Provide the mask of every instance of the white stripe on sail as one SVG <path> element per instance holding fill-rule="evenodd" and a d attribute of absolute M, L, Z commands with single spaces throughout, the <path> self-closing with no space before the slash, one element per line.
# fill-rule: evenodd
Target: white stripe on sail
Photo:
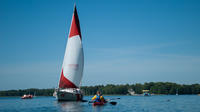
<path fill-rule="evenodd" d="M 83 51 L 82 42 L 79 35 L 75 35 L 77 36 L 74 36 L 70 38 L 68 38 L 68 40 L 65 53 L 63 64 L 63 70 L 64 76 L 78 87 L 80 86 L 80 84 L 82 77 L 83 73 L 84 61 Z"/>

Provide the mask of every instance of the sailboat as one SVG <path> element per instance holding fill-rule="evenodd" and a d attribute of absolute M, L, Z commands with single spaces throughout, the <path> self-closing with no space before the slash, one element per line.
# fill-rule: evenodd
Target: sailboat
<path fill-rule="evenodd" d="M 178 87 L 176 90 L 176 95 L 178 95 Z"/>
<path fill-rule="evenodd" d="M 76 6 L 74 6 L 74 10 L 72 18 L 70 30 L 68 38 L 68 43 L 67 41 L 66 49 L 63 62 L 59 84 L 59 88 L 55 90 L 54 96 L 56 96 L 59 102 L 60 101 L 80 101 L 83 99 L 83 95 L 80 89 L 80 86 L 82 78 L 84 65 L 84 59 L 82 43 L 82 39 L 80 27 L 79 20 L 76 8 Z"/>

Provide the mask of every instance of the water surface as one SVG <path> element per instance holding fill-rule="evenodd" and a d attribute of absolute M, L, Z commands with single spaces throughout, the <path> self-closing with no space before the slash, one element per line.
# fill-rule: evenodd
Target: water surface
<path fill-rule="evenodd" d="M 0 97 L 0 112 L 14 112 L 12 111 L 19 112 L 92 112 L 90 111 L 97 112 L 149 112 L 200 112 L 200 96 L 194 95 L 181 95 L 177 96 L 173 95 L 163 95 L 159 96 L 152 96 L 148 97 L 140 96 L 105 96 L 105 98 L 117 98 L 119 97 L 121 99 L 115 100 L 118 104 L 114 106 L 115 105 L 108 104 L 104 106 L 92 106 L 92 104 L 88 104 L 88 102 L 57 102 L 55 98 L 53 97 L 36 97 L 32 99 L 20 99 L 20 97 Z M 93 96 L 85 96 L 84 99 L 86 100 L 90 100 Z"/>

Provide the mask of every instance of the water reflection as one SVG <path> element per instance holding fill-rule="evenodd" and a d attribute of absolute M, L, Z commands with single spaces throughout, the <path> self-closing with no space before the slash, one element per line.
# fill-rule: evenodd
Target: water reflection
<path fill-rule="evenodd" d="M 79 112 L 83 111 L 83 107 L 82 102 L 57 102 L 57 106 L 60 107 L 61 111 L 64 112 L 70 112 L 68 111 L 73 112 Z"/>
<path fill-rule="evenodd" d="M 55 105 L 58 109 L 58 111 L 63 112 L 92 112 L 90 111 L 95 112 L 102 112 L 104 108 L 104 106 L 93 106 L 90 102 L 90 104 L 87 102 L 61 102 L 55 101 L 54 103 Z"/>
<path fill-rule="evenodd" d="M 92 112 L 102 112 L 103 108 L 105 107 L 103 106 L 92 106 Z"/>

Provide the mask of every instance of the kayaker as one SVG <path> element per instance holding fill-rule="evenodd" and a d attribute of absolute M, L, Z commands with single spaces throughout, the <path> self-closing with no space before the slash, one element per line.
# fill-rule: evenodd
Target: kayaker
<path fill-rule="evenodd" d="M 97 102 L 104 102 L 105 103 L 106 102 L 103 96 L 102 96 L 100 91 L 97 91 L 96 95 L 92 98 L 92 101 Z"/>

